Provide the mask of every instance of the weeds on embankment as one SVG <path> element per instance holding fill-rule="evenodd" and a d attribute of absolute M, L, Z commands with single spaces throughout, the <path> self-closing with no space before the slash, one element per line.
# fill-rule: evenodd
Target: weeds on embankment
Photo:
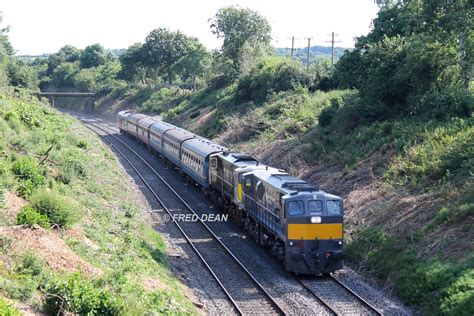
<path fill-rule="evenodd" d="M 185 314 L 195 313 L 192 305 L 183 294 L 181 286 L 169 270 L 163 241 L 150 225 L 150 217 L 141 210 L 136 202 L 137 197 L 128 181 L 122 181 L 125 175 L 108 149 L 94 136 L 77 122 L 53 110 L 50 106 L 31 97 L 2 94 L 0 98 L 0 177 L 0 186 L 5 197 L 8 192 L 9 200 L 1 207 L 7 207 L 0 212 L 0 295 L 50 314 L 67 313 L 111 315 L 158 313 Z M 12 305 L 0 300 L 0 314 L 16 315 Z"/>

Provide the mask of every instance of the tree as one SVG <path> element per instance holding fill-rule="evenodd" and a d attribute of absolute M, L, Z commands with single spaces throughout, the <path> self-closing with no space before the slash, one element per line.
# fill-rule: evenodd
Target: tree
<path fill-rule="evenodd" d="M 143 45 L 140 43 L 135 43 L 129 47 L 126 51 L 121 54 L 119 58 L 121 65 L 121 70 L 119 74 L 119 77 L 125 80 L 130 81 L 138 81 L 145 82 L 146 73 L 145 64 L 144 66 Z"/>
<path fill-rule="evenodd" d="M 107 60 L 107 53 L 106 53 L 104 48 L 99 44 L 92 44 L 94 45 L 87 46 L 84 50 L 80 57 L 80 67 L 83 68 L 87 68 L 96 67 L 105 64 Z"/>
<path fill-rule="evenodd" d="M 211 59 L 211 55 L 203 45 L 195 38 L 191 38 L 187 49 L 187 53 L 172 66 L 174 72 L 182 76 L 184 80 L 191 79 L 192 83 L 193 89 L 196 89 L 196 81 L 197 77 L 204 75 L 210 67 Z"/>
<path fill-rule="evenodd" d="M 37 89 L 39 83 L 38 74 L 35 68 L 30 64 L 24 61 L 19 58 L 11 58 L 8 64 L 8 73 L 10 84 L 17 87 L 21 87 L 31 89 Z"/>
<path fill-rule="evenodd" d="M 171 31 L 166 28 L 158 28 L 149 33 L 142 48 L 143 54 L 143 61 L 149 76 L 158 75 L 166 75 L 169 83 L 172 84 L 172 66 L 187 53 L 190 42 L 189 38 L 184 34 L 179 31 Z"/>
<path fill-rule="evenodd" d="M 51 75 L 58 66 L 63 63 L 68 62 L 74 62 L 79 60 L 81 56 L 81 51 L 75 47 L 70 45 L 66 45 L 60 49 L 57 53 L 53 54 L 51 54 L 48 58 L 48 62 L 47 75 Z"/>
<path fill-rule="evenodd" d="M 233 62 L 234 68 L 237 73 L 240 69 L 241 58 L 242 49 L 248 40 L 252 40 L 256 43 L 264 45 L 269 45 L 271 38 L 271 28 L 267 20 L 257 12 L 251 10 L 246 8 L 232 7 L 226 7 L 220 9 L 212 19 L 210 19 L 212 32 L 219 38 L 223 38 L 224 40 L 221 50 L 221 53 Z"/>

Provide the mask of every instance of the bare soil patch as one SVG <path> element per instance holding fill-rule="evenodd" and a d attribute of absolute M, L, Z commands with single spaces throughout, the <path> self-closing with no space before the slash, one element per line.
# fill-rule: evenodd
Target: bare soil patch
<path fill-rule="evenodd" d="M 0 236 L 11 238 L 12 242 L 10 249 L 13 249 L 9 255 L 21 256 L 27 250 L 31 251 L 43 259 L 50 268 L 56 271 L 65 271 L 70 272 L 81 271 L 88 274 L 100 275 L 104 274 L 101 270 L 93 266 L 80 257 L 75 253 L 69 247 L 61 238 L 58 233 L 44 229 L 38 226 L 30 227 L 26 225 L 20 225 L 18 226 L 0 227 Z"/>

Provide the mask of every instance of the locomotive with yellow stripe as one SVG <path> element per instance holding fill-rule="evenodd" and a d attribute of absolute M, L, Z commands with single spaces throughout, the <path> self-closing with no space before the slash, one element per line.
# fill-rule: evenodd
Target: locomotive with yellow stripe
<path fill-rule="evenodd" d="M 272 254 L 280 260 L 287 271 L 302 274 L 323 274 L 332 272 L 343 267 L 343 202 L 341 198 L 327 193 L 309 183 L 290 175 L 283 170 L 274 168 L 263 164 L 247 154 L 232 152 L 228 149 L 171 124 L 140 114 L 123 111 L 118 113 L 118 125 L 121 132 L 129 134 L 148 145 L 181 170 L 185 174 L 229 209 L 233 218 L 261 245 L 270 248 Z"/>
<path fill-rule="evenodd" d="M 244 154 L 222 152 L 210 156 L 210 189 L 214 194 L 231 207 L 234 218 L 243 225 L 244 229 L 261 245 L 270 248 L 272 254 L 282 262 L 286 270 L 292 272 L 300 274 L 323 274 L 332 272 L 343 267 L 343 202 L 341 198 L 322 191 L 316 186 L 290 175 L 283 170 L 274 168 L 261 164 L 255 159 Z"/>

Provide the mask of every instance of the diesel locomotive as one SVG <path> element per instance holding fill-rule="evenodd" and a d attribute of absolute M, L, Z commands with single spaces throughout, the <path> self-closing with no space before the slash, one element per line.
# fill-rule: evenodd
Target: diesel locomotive
<path fill-rule="evenodd" d="M 169 123 L 141 114 L 128 111 L 118 112 L 117 123 L 121 133 L 129 134 L 143 142 L 177 167 L 197 184 L 226 206 L 235 221 L 239 224 L 261 245 L 269 248 L 271 253 L 281 262 L 287 271 L 299 274 L 326 274 L 343 267 L 343 221 L 344 211 L 342 198 L 325 192 L 318 187 L 291 175 L 282 170 L 261 163 L 256 159 L 244 153 L 234 152 L 227 148 Z"/>

